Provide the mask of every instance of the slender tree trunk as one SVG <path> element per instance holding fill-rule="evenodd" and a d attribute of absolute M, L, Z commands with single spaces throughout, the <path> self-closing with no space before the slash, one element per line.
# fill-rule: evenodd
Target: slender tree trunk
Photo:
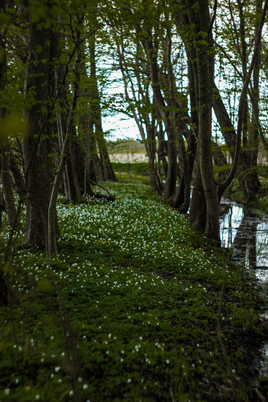
<path fill-rule="evenodd" d="M 235 156 L 236 138 L 236 132 L 234 128 L 230 117 L 223 102 L 219 91 L 214 82 L 213 85 L 213 93 L 212 104 L 214 112 L 221 129 L 222 134 L 232 158 L 233 161 Z"/>
<path fill-rule="evenodd" d="M 96 138 L 94 130 L 94 125 L 92 121 L 90 121 L 89 124 L 89 131 L 87 139 L 87 167 L 88 175 L 90 178 L 90 180 L 96 183 L 99 181 L 103 181 L 104 179 L 103 170 L 102 172 L 100 160 L 98 155 L 97 144 Z"/>
<path fill-rule="evenodd" d="M 99 167 L 102 173 L 101 175 L 104 180 L 112 181 L 116 181 L 116 179 L 110 160 L 107 149 L 102 127 L 101 114 L 100 101 L 97 82 L 96 71 L 96 66 L 95 43 L 95 38 L 94 34 L 89 42 L 90 52 L 90 105 L 91 103 L 90 116 L 91 120 L 95 129 L 95 136 L 97 143 L 99 151 Z"/>
<path fill-rule="evenodd" d="M 166 159 L 167 153 L 167 145 L 164 136 L 163 128 L 162 123 L 161 121 L 159 125 L 158 123 L 159 130 L 158 131 L 158 144 L 159 142 L 158 149 L 158 159 L 159 163 L 162 163 L 164 172 L 165 178 L 167 177 L 168 168 L 168 164 Z"/>
<path fill-rule="evenodd" d="M 15 227 L 17 216 L 15 204 L 12 187 L 12 180 L 9 169 L 9 160 L 10 150 L 8 146 L 6 146 L 2 145 L 1 150 L 1 175 L 3 187 L 3 192 L 5 203 L 5 207 L 8 219 L 9 225 L 13 228 Z"/>
<path fill-rule="evenodd" d="M 73 124 L 73 118 L 71 124 L 70 130 L 71 128 L 71 133 L 68 133 L 69 137 L 69 143 L 68 147 L 69 149 L 68 156 L 66 161 L 67 173 L 68 177 L 69 191 L 67 200 L 72 203 L 77 204 L 81 203 L 81 191 L 78 174 L 76 166 L 76 155 L 75 150 L 77 146 L 77 143 L 79 140 L 76 134 L 76 129 Z"/>
<path fill-rule="evenodd" d="M 161 91 L 159 79 L 157 60 L 157 51 L 153 45 L 152 41 L 152 37 L 151 33 L 147 32 L 147 36 L 144 42 L 144 46 L 146 50 L 149 62 L 150 68 L 150 75 L 154 96 L 155 101 L 159 109 L 160 116 L 164 122 L 166 130 L 168 137 L 168 142 L 167 146 L 168 152 L 168 165 L 166 181 L 164 189 L 164 199 L 170 199 L 173 195 L 176 189 L 177 171 L 177 162 L 176 139 L 175 128 L 171 118 L 170 112 L 166 111 L 165 104 Z"/>
<path fill-rule="evenodd" d="M 3 188 L 3 192 L 5 208 L 7 214 L 9 225 L 14 229 L 16 222 L 16 210 L 13 193 L 12 186 L 12 181 L 9 169 L 10 149 L 8 143 L 8 138 L 2 137 L 0 131 L 0 155 L 1 159 L 0 163 L 1 167 L 1 176 Z M 7 63 L 5 45 L 5 39 L 0 31 L 0 94 L 0 100 L 2 101 L 1 97 L 1 92 L 4 93 L 6 86 Z M 7 111 L 3 103 L 5 102 L 1 102 L 2 106 L 0 108 L 0 129 L 1 131 L 1 126 L 7 117 Z M 0 1 L 0 11 L 5 12 L 6 4 L 1 0 Z"/>
<path fill-rule="evenodd" d="M 25 183 L 24 178 L 22 175 L 22 174 L 21 170 L 13 153 L 10 150 L 9 159 L 9 168 L 13 176 L 15 184 L 15 189 L 21 198 L 25 196 Z"/>
<path fill-rule="evenodd" d="M 0 55 L 1 53 L 0 62 L 0 100 L 2 104 L 2 98 L 1 93 L 5 93 L 4 92 L 6 85 L 7 64 L 5 44 L 6 44 L 4 35 L 2 32 L 2 25 L 0 28 Z M 4 142 L 5 138 L 2 137 L 1 129 L 1 125 L 6 115 L 6 109 L 3 105 L 0 109 L 0 155 L 1 159 L 0 164 L 0 172 L 3 180 L 6 174 L 5 172 L 3 177 L 3 171 L 8 170 L 6 164 L 7 166 L 5 151 L 5 147 Z M 0 305 L 3 304 L 8 305 L 9 293 L 6 281 L 6 275 L 3 269 L 4 265 L 2 260 L 0 263 Z M 2 211 L 6 210 L 5 201 L 3 195 L 1 187 L 0 190 L 0 229 L 1 231 L 2 215 Z M 4 14 L 6 9 L 6 3 L 4 0 L 0 0 L 0 10 L 1 14 Z M 9 222 L 12 227 L 14 226 L 13 213 L 11 210 L 11 216 L 8 215 Z M 14 200 L 12 195 L 11 203 L 13 204 Z M 7 182 L 9 181 L 7 176 L 6 178 Z M 4 188 L 4 182 L 3 185 Z"/>
<path fill-rule="evenodd" d="M 61 90 L 58 103 L 57 126 L 59 134 L 58 142 L 60 153 L 64 140 L 66 134 L 67 126 L 69 127 L 68 140 L 68 156 L 64 165 L 62 177 L 63 191 L 67 202 L 71 202 L 78 205 L 81 201 L 81 190 L 76 167 L 74 149 L 76 148 L 76 144 L 78 140 L 73 120 L 73 116 L 70 118 L 69 112 L 71 107 L 68 98 L 68 85 L 70 84 L 64 82 L 64 84 Z M 56 90 L 59 90 L 59 84 L 63 81 L 64 73 L 64 66 L 61 65 L 55 69 Z M 56 49 L 58 59 L 61 55 L 59 48 Z M 58 43 L 56 47 L 59 47 Z M 76 61 L 77 64 L 80 61 Z M 79 79 L 79 77 L 75 79 Z"/>
<path fill-rule="evenodd" d="M 79 65 L 81 60 L 81 56 L 80 51 L 78 45 L 76 52 L 76 56 L 73 68 L 74 73 L 75 77 L 73 85 L 72 101 L 69 109 L 68 116 L 66 124 L 66 130 L 63 141 L 61 151 L 60 159 L 56 174 L 55 173 L 53 184 L 49 201 L 48 212 L 48 255 L 50 256 L 57 255 L 58 251 L 57 246 L 57 230 L 56 213 L 57 195 L 58 197 L 60 183 L 62 179 L 63 171 L 68 151 L 69 143 L 69 138 L 71 130 L 72 130 L 73 114 L 76 108 L 77 102 L 80 79 Z M 80 42 L 80 32 L 77 30 L 75 31 L 77 44 Z"/>
<path fill-rule="evenodd" d="M 259 142 L 259 132 L 257 123 L 259 119 L 259 88 L 260 66 L 260 58 L 261 40 L 257 48 L 255 61 L 253 71 L 253 90 L 254 102 L 256 107 L 252 116 L 252 122 L 251 129 L 248 136 L 248 146 L 249 150 L 246 155 L 247 155 L 247 164 L 242 167 L 247 168 L 246 176 L 244 184 L 245 184 L 243 192 L 244 194 L 244 200 L 245 204 L 250 203 L 256 196 L 261 189 L 261 184 L 259 180 L 257 169 L 258 150 Z M 262 0 L 256 0 L 256 14 L 259 16 L 262 5 Z M 255 31 L 255 36 L 257 36 L 259 28 L 260 22 L 257 20 Z"/>
<path fill-rule="evenodd" d="M 125 59 L 124 45 L 120 46 L 117 40 L 117 47 L 119 58 L 119 63 L 123 79 L 125 91 L 125 96 L 132 108 L 132 113 L 145 146 L 149 162 L 149 173 L 151 189 L 159 195 L 163 195 L 163 185 L 159 169 L 155 164 L 155 155 L 156 149 L 155 145 L 156 139 L 156 125 L 158 110 L 153 110 L 151 114 L 142 112 L 139 107 L 133 107 L 132 101 L 134 99 L 136 104 L 141 103 L 141 102 L 147 105 L 151 105 L 149 93 L 149 85 L 147 81 L 142 88 L 142 80 L 141 69 L 145 69 L 147 68 L 141 65 L 139 57 L 140 51 L 140 42 L 137 40 L 136 55 L 136 67 L 134 70 L 136 80 L 138 87 L 138 92 L 133 82 L 132 76 L 129 70 L 129 66 Z M 130 84 L 133 99 L 129 95 L 128 88 L 130 82 Z M 161 133 L 164 139 L 161 122 L 159 125 L 160 130 L 159 139 Z M 163 157 L 163 164 L 167 169 L 167 165 L 165 157 Z M 137 36 L 139 35 L 137 31 Z"/>
<path fill-rule="evenodd" d="M 161 178 L 158 167 L 155 165 L 156 145 L 156 136 L 155 131 L 156 133 L 155 117 L 153 111 L 151 115 L 152 119 L 150 123 L 149 116 L 147 116 L 146 123 L 146 130 L 148 139 L 145 142 L 146 151 L 149 159 L 149 169 L 150 183 L 152 191 L 159 195 L 163 195 L 163 186 Z"/>

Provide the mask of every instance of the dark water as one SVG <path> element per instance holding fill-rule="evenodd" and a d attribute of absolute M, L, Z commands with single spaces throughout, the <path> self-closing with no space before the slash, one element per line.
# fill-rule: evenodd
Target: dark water
<path fill-rule="evenodd" d="M 233 249 L 234 253 L 234 258 L 246 268 L 251 274 L 256 276 L 260 285 L 263 302 L 263 311 L 262 315 L 263 319 L 268 320 L 268 214 L 263 214 L 257 211 L 244 208 L 226 199 L 222 199 L 221 205 L 220 230 L 222 245 Z M 268 339 L 263 348 L 263 355 L 264 359 L 261 371 L 264 376 L 268 376 Z"/>

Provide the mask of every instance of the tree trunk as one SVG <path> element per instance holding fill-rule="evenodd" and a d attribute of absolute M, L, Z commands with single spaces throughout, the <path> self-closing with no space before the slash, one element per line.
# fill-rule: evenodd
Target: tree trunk
<path fill-rule="evenodd" d="M 200 171 L 206 199 L 206 226 L 204 234 L 208 238 L 220 244 L 219 221 L 219 201 L 213 172 L 213 168 L 211 146 L 211 119 L 212 97 L 212 88 L 214 69 L 214 61 L 210 53 L 209 43 L 202 44 L 198 45 L 197 53 L 198 85 L 199 85 L 198 92 L 199 130 L 198 139 L 198 161 L 200 165 Z M 199 7 L 200 29 L 198 35 L 200 31 L 207 33 L 209 29 L 210 23 L 209 10 L 207 0 L 199 0 Z"/>
<path fill-rule="evenodd" d="M 168 166 L 167 159 L 166 161 L 167 151 L 167 145 L 165 140 L 164 135 L 162 124 L 162 122 L 159 122 L 161 123 L 157 126 L 159 127 L 158 134 L 158 159 L 159 163 L 162 163 L 165 178 L 167 178 Z"/>
<path fill-rule="evenodd" d="M 15 204 L 12 187 L 12 181 L 9 169 L 9 160 L 10 150 L 8 146 L 2 145 L 1 150 L 1 175 L 3 187 L 3 192 L 5 203 L 5 208 L 7 215 L 9 224 L 11 228 L 15 228 L 17 217 L 16 209 Z"/>
<path fill-rule="evenodd" d="M 10 151 L 9 160 L 9 168 L 13 176 L 15 184 L 15 189 L 18 194 L 19 194 L 20 198 L 23 198 L 25 195 L 25 183 L 24 178 L 22 175 L 22 174 L 21 170 L 13 153 L 11 152 Z"/>
<path fill-rule="evenodd" d="M 245 182 L 245 187 L 243 191 L 244 195 L 244 200 L 245 204 L 247 204 L 254 200 L 254 199 L 262 187 L 258 177 L 257 166 L 258 153 L 259 139 L 258 122 L 259 118 L 259 88 L 260 66 L 260 58 L 261 40 L 257 47 L 256 55 L 255 60 L 253 71 L 253 90 L 254 102 L 256 106 L 252 115 L 252 123 L 251 130 L 248 136 L 248 142 L 249 150 L 247 153 L 247 172 Z M 262 0 L 256 0 L 256 14 L 259 15 L 262 7 Z M 258 17 L 257 19 L 255 31 L 255 37 L 257 37 L 260 24 Z"/>
<path fill-rule="evenodd" d="M 1 159 L 0 163 L 1 169 L 1 174 L 3 189 L 3 193 L 5 204 L 5 209 L 7 214 L 9 225 L 14 229 L 16 222 L 16 210 L 13 193 L 12 186 L 12 180 L 10 174 L 9 167 L 10 149 L 8 143 L 8 138 L 4 138 L 4 136 L 9 134 L 5 132 L 2 139 L 0 135 L 0 155 Z M 5 39 L 0 31 L 0 94 L 1 105 L 0 110 L 0 127 L 2 123 L 3 125 L 5 119 L 8 118 L 7 113 L 6 107 L 4 106 L 4 102 L 1 98 L 1 92 L 4 93 L 6 86 L 7 63 L 5 45 Z M 0 1 L 0 11 L 5 13 L 6 4 L 1 0 Z"/>
<path fill-rule="evenodd" d="M 258 130 L 254 123 L 252 136 L 249 139 L 251 143 L 252 150 L 245 152 L 241 151 L 237 171 L 238 180 L 244 196 L 244 202 L 246 205 L 253 200 L 256 195 L 261 188 L 257 173 L 257 159 L 258 151 L 257 153 L 258 141 Z M 213 104 L 213 108 L 222 132 L 232 158 L 233 164 L 235 159 L 236 137 L 236 133 L 228 113 L 217 89 L 214 83 L 215 92 L 214 90 Z"/>
<path fill-rule="evenodd" d="M 204 233 L 206 228 L 206 200 L 203 186 L 202 181 L 199 164 L 198 163 L 194 172 L 194 184 L 191 201 L 190 206 L 189 217 L 189 221 L 192 228 L 196 229 L 199 233 Z"/>
<path fill-rule="evenodd" d="M 168 148 L 168 165 L 166 181 L 164 189 L 164 199 L 170 199 L 173 195 L 176 189 L 177 171 L 177 161 L 176 140 L 175 129 L 174 125 L 172 121 L 170 112 L 166 111 L 165 102 L 162 95 L 160 86 L 158 70 L 157 59 L 157 51 L 152 42 L 152 36 L 150 32 L 147 32 L 147 36 L 144 41 L 144 46 L 147 52 L 147 56 L 149 61 L 150 69 L 150 76 L 154 95 L 154 99 L 158 107 L 161 118 L 164 122 L 168 139 L 167 150 Z"/>
<path fill-rule="evenodd" d="M 186 176 L 184 174 L 181 180 L 173 202 L 173 207 L 179 208 L 180 212 L 185 213 L 188 211 L 190 203 L 190 186 L 193 172 L 197 146 L 198 117 L 196 101 L 195 90 L 194 65 L 196 62 L 194 61 L 193 52 L 189 47 L 185 47 L 188 55 L 188 68 L 189 90 L 190 94 L 191 116 L 188 121 L 191 125 L 191 129 L 187 131 L 188 146 L 187 149 L 187 157 L 188 158 L 184 157 L 184 163 L 188 163 L 188 166 L 185 166 L 185 170 Z M 194 198 L 196 192 L 194 190 Z M 184 132 L 186 131 L 184 126 Z"/>
<path fill-rule="evenodd" d="M 49 125 L 46 120 L 50 97 L 50 82 L 51 78 L 50 73 L 50 45 L 52 37 L 50 28 L 40 28 L 39 23 L 31 23 L 29 29 L 29 36 L 28 47 L 29 51 L 26 69 L 26 78 L 25 83 L 26 99 L 34 96 L 34 101 L 25 109 L 25 113 L 28 124 L 28 132 L 23 141 L 23 151 L 27 198 L 26 201 L 26 229 L 24 243 L 27 246 L 33 246 L 46 247 L 48 238 L 48 209 L 51 190 L 52 177 L 52 162 L 49 156 L 51 153 L 51 142 Z"/>
<path fill-rule="evenodd" d="M 76 155 L 75 150 L 77 145 L 78 139 L 76 134 L 76 130 L 72 122 L 71 131 L 73 132 L 69 134 L 69 143 L 68 147 L 69 149 L 68 156 L 66 162 L 67 171 L 68 179 L 68 187 L 69 191 L 67 195 L 67 201 L 72 203 L 77 204 L 81 203 L 81 191 L 78 174 L 76 166 Z"/>
<path fill-rule="evenodd" d="M 81 203 L 81 189 L 79 184 L 79 180 L 76 169 L 74 149 L 76 148 L 77 139 L 76 130 L 73 121 L 73 116 L 70 117 L 69 113 L 73 106 L 72 106 L 68 100 L 68 85 L 70 84 L 64 82 L 60 92 L 58 104 L 59 108 L 59 111 L 57 115 L 57 125 L 59 136 L 58 141 L 60 154 L 63 145 L 65 136 L 68 128 L 68 156 L 66 159 L 63 169 L 62 176 L 63 192 L 67 202 L 77 204 Z M 59 87 L 64 78 L 64 66 L 62 65 L 55 69 L 56 85 L 58 91 Z M 56 49 L 57 57 L 60 58 L 61 54 L 59 49 Z M 74 79 L 80 80 L 79 76 Z M 79 59 L 76 63 L 79 63 Z"/>
<path fill-rule="evenodd" d="M 196 100 L 198 108 L 198 136 L 197 169 L 195 181 L 195 188 L 192 197 L 190 214 L 191 218 L 191 223 L 200 230 L 204 232 L 205 236 L 214 241 L 218 244 L 220 242 L 219 225 L 219 201 L 213 173 L 213 168 L 211 146 L 211 118 L 212 96 L 212 88 L 214 69 L 214 61 L 212 56 L 211 45 L 212 39 L 208 33 L 210 28 L 210 20 L 208 4 L 207 0 L 198 0 L 198 10 L 194 2 L 191 0 L 185 2 L 189 13 L 190 23 L 194 32 L 194 42 L 190 45 L 191 51 L 196 53 L 196 63 L 193 70 L 194 74 L 195 86 Z M 203 186 L 204 190 L 206 209 L 204 220 L 204 199 L 200 192 Z M 202 202 L 198 208 L 197 207 L 199 198 L 201 197 Z M 201 183 L 197 182 L 201 179 Z"/>
<path fill-rule="evenodd" d="M 155 164 L 156 146 L 156 136 L 155 131 L 156 133 L 155 118 L 153 111 L 152 114 L 152 123 L 147 115 L 146 124 L 146 129 L 148 138 L 145 142 L 146 151 L 149 159 L 149 172 L 151 189 L 158 195 L 162 196 L 163 192 L 163 185 L 161 177 L 158 168 Z"/>
<path fill-rule="evenodd" d="M 97 82 L 96 71 L 95 41 L 95 35 L 93 35 L 89 41 L 90 55 L 90 118 L 93 130 L 95 128 L 95 135 L 94 137 L 97 143 L 99 152 L 99 171 L 101 175 L 102 180 L 112 181 L 116 181 L 116 179 L 110 160 L 107 150 L 106 143 L 104 137 L 102 126 L 101 115 L 100 101 Z"/>
<path fill-rule="evenodd" d="M 68 117 L 66 123 L 66 128 L 62 145 L 59 163 L 56 174 L 55 173 L 53 184 L 49 201 L 48 212 L 48 255 L 50 256 L 57 255 L 58 251 L 57 246 L 57 233 L 56 210 L 57 198 L 65 164 L 68 151 L 70 134 L 73 127 L 73 114 L 75 110 L 77 105 L 78 93 L 80 81 L 80 76 L 79 65 L 81 60 L 81 56 L 80 51 L 78 46 L 75 53 L 76 56 L 73 68 L 75 78 L 73 84 L 72 98 L 68 113 Z M 75 28 L 76 43 L 80 43 L 80 32 Z"/>

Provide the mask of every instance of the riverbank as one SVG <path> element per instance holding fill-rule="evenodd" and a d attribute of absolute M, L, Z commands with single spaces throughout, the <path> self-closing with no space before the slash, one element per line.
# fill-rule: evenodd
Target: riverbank
<path fill-rule="evenodd" d="M 13 292 L 17 296 L 12 305 L 12 320 L 8 308 L 1 306 L 0 400 L 19 401 L 47 400 L 116 401 L 230 401 L 234 400 L 257 401 L 265 391 L 258 383 L 254 364 L 263 333 L 260 325 L 258 292 L 251 276 L 228 261 L 222 251 L 211 248 L 203 237 L 199 236 L 190 229 L 187 219 L 150 192 L 149 186 L 136 183 L 105 184 L 116 197 L 115 202 L 86 199 L 82 205 L 67 205 L 59 200 L 58 211 L 61 234 L 59 259 L 48 261 L 43 253 L 37 250 L 18 250 L 13 266 L 9 268 Z"/>

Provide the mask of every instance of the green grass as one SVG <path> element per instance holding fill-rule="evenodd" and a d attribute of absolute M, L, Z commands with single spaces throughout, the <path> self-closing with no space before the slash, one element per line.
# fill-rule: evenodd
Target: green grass
<path fill-rule="evenodd" d="M 112 162 L 112 166 L 114 171 L 116 175 L 117 180 L 121 182 L 132 182 L 137 181 L 144 184 L 148 184 L 150 183 L 149 174 L 149 166 L 147 162 L 124 163 L 116 162 Z"/>
<path fill-rule="evenodd" d="M 116 197 L 116 202 L 86 199 L 82 205 L 66 205 L 59 200 L 58 213 L 61 233 L 59 258 L 48 262 L 44 254 L 37 250 L 17 250 L 13 266 L 9 267 L 11 284 L 17 301 L 12 302 L 13 321 L 8 308 L 0 307 L 1 328 L 0 345 L 0 401 L 74 401 L 73 391 L 83 401 L 225 401 L 232 400 L 230 378 L 217 337 L 217 317 L 223 280 L 222 251 L 210 248 L 205 239 L 192 231 L 185 217 L 166 205 L 149 190 L 149 186 L 135 183 L 105 184 Z M 226 268 L 226 289 L 220 319 L 222 335 L 236 380 L 237 390 L 243 401 L 249 400 L 253 388 L 248 378 L 255 356 L 256 341 L 261 338 L 258 314 L 258 295 L 252 279 L 248 273 L 228 264 Z M 72 388 L 71 377 L 77 380 Z M 15 343 L 13 331 L 18 339 Z"/>
<path fill-rule="evenodd" d="M 268 213 L 268 202 L 267 189 L 265 194 L 258 195 L 254 201 L 251 205 L 254 208 L 256 208 L 265 213 Z"/>
<path fill-rule="evenodd" d="M 149 174 L 149 166 L 148 162 L 135 162 L 131 163 L 129 162 L 125 163 L 117 162 L 113 162 L 111 163 L 114 170 L 115 171 L 121 173 L 126 173 L 130 172 L 133 174 L 139 175 L 143 175 L 148 176 Z"/>

